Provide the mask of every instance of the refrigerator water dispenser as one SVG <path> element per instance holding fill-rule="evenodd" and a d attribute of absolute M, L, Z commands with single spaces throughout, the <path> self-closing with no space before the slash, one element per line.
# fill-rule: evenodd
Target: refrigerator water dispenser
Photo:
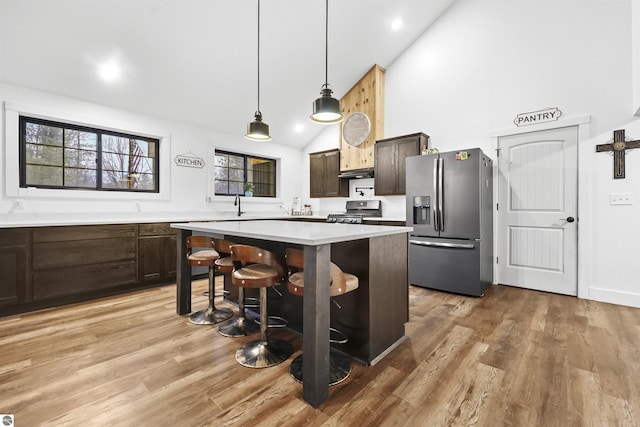
<path fill-rule="evenodd" d="M 430 224 L 430 196 L 413 196 L 413 224 Z"/>

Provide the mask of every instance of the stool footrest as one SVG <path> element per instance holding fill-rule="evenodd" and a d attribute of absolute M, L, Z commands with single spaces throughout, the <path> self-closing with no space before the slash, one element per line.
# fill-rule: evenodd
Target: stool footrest
<path fill-rule="evenodd" d="M 332 343 L 340 344 L 344 344 L 348 342 L 348 337 L 341 331 L 335 328 L 330 327 L 330 335 L 329 342 Z"/>
<path fill-rule="evenodd" d="M 267 316 L 267 327 L 270 328 L 282 328 L 287 326 L 289 322 L 285 319 L 281 317 L 277 316 Z M 261 324 L 259 318 L 256 318 L 254 321 L 259 325 Z"/>

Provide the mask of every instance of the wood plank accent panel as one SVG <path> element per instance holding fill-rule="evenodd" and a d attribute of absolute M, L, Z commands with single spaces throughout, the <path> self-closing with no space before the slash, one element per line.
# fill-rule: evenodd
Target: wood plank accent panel
<path fill-rule="evenodd" d="M 347 144 L 342 137 L 342 126 L 340 126 L 339 139 L 341 171 L 374 167 L 374 144 L 377 139 L 382 139 L 384 135 L 384 78 L 385 70 L 378 65 L 374 65 L 341 99 L 341 110 L 346 119 L 353 112 L 364 112 L 371 120 L 371 132 L 366 141 L 356 147 Z"/>

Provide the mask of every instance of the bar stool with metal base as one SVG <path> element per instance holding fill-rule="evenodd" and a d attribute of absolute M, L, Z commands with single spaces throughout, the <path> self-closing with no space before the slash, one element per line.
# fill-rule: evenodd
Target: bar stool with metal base
<path fill-rule="evenodd" d="M 287 286 L 290 293 L 300 296 L 304 296 L 304 274 L 302 270 L 304 266 L 304 256 L 302 250 L 294 249 L 287 249 L 285 253 L 286 264 L 289 270 L 289 274 Z M 345 273 L 335 264 L 330 262 L 330 296 L 333 297 L 345 294 L 358 288 L 359 284 L 358 278 L 354 274 Z M 329 357 L 329 386 L 337 384 L 345 380 L 350 375 L 351 369 L 350 358 L 331 347 Z M 299 382 L 303 382 L 303 354 L 299 354 L 291 363 L 290 372 L 293 377 Z M 330 328 L 330 333 L 339 338 L 330 338 L 330 342 L 342 344 L 346 343 L 348 339 L 343 333 L 334 328 Z"/>
<path fill-rule="evenodd" d="M 254 321 L 247 319 L 246 315 L 245 306 L 244 287 L 239 286 L 238 289 L 238 318 L 220 325 L 218 328 L 220 334 L 227 337 L 240 337 L 252 335 L 260 331 L 259 325 Z M 214 246 L 216 250 L 221 256 L 215 262 L 216 272 L 224 274 L 231 274 L 234 269 L 234 265 L 230 255 L 231 253 L 231 248 L 235 243 L 228 240 L 220 239 L 214 239 Z"/>
<path fill-rule="evenodd" d="M 232 245 L 231 250 L 231 257 L 236 267 L 231 276 L 233 284 L 240 287 L 255 288 L 260 288 L 260 328 L 261 336 L 259 340 L 251 341 L 236 351 L 236 360 L 243 366 L 254 368 L 262 368 L 276 365 L 286 360 L 293 352 L 293 346 L 284 340 L 272 339 L 268 337 L 267 294 L 267 288 L 279 284 L 284 276 L 284 269 L 276 255 L 269 251 L 257 247 L 246 245 Z"/>
<path fill-rule="evenodd" d="M 214 300 L 218 296 L 215 292 L 215 272 L 214 268 L 215 262 L 219 257 L 219 253 L 214 248 L 214 243 L 212 238 L 204 236 L 188 236 L 186 242 L 186 254 L 187 262 L 192 266 L 208 266 L 209 289 L 208 293 L 209 299 L 209 306 L 205 309 L 196 312 L 191 315 L 189 319 L 191 323 L 200 325 L 217 323 L 228 319 L 234 314 L 229 308 L 216 308 Z M 203 248 L 203 250 L 197 251 L 193 251 L 194 248 Z"/>

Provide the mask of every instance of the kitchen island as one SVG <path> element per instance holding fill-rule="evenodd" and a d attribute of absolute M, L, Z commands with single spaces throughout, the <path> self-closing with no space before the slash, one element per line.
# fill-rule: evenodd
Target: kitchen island
<path fill-rule="evenodd" d="M 199 234 L 216 235 L 239 243 L 252 244 L 272 250 L 279 245 L 281 249 L 287 246 L 301 247 L 304 251 L 304 265 L 305 293 L 302 310 L 306 314 L 302 320 L 303 350 L 305 355 L 303 397 L 311 406 L 318 407 L 328 399 L 329 330 L 330 322 L 329 261 L 333 260 L 346 271 L 358 275 L 361 285 L 354 293 L 358 292 L 363 306 L 354 307 L 357 316 L 366 316 L 365 328 L 354 326 L 360 336 L 354 339 L 367 343 L 369 363 L 373 363 L 393 348 L 404 336 L 404 323 L 408 321 L 407 235 L 413 229 L 406 227 L 371 225 L 337 224 L 292 221 L 262 220 L 254 221 L 199 222 L 175 224 L 170 225 L 178 229 L 177 250 L 177 312 L 181 315 L 191 312 L 191 270 L 185 259 L 185 239 L 195 231 Z"/>

